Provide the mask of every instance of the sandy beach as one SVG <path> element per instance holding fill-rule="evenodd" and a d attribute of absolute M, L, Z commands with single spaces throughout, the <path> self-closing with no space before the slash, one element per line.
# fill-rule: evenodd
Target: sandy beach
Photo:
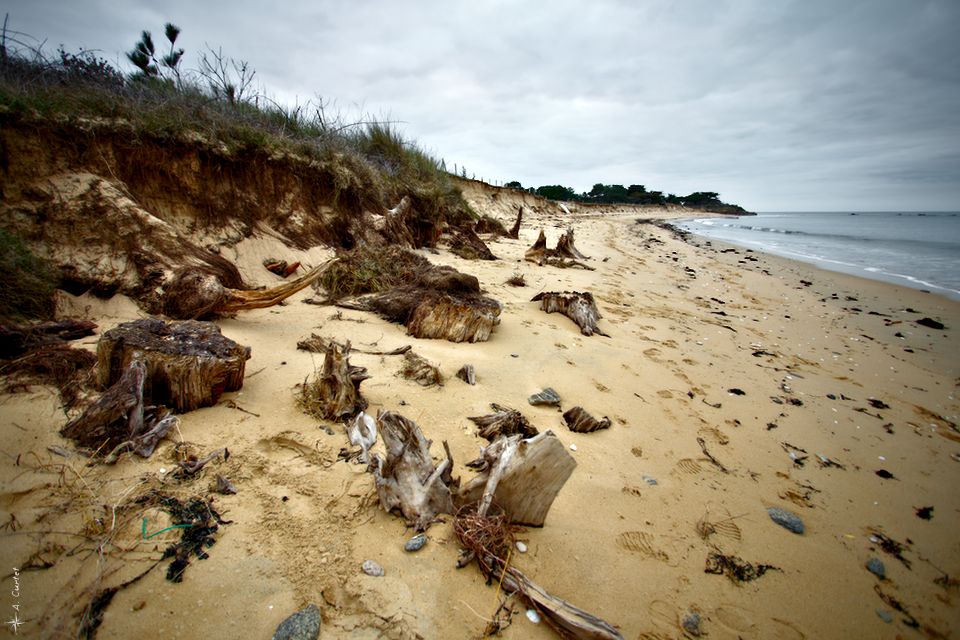
<path fill-rule="evenodd" d="M 471 345 L 419 339 L 370 313 L 303 303 L 319 294 L 308 289 L 274 307 L 217 320 L 225 336 L 253 349 L 242 390 L 224 395 L 216 406 L 184 414 L 179 428 L 148 460 L 127 455 L 114 466 L 86 466 L 84 457 L 56 455 L 47 447 L 71 447 L 57 432 L 67 422 L 55 391 L 44 386 L 0 397 L 4 463 L 0 469 L 0 563 L 4 568 L 0 616 L 19 604 L 20 637 L 66 637 L 92 589 L 122 583 L 156 562 L 176 531 L 145 537 L 170 523 L 161 511 L 119 513 L 123 528 L 110 548 L 90 549 L 81 533 L 117 525 L 118 503 L 152 487 L 178 496 L 207 495 L 218 472 L 233 481 L 238 493 L 214 499 L 225 520 L 205 561 L 192 560 L 180 584 L 166 581 L 164 563 L 115 595 L 98 630 L 98 638 L 269 637 L 284 617 L 313 602 L 322 610 L 322 638 L 476 638 L 498 605 L 497 584 L 487 585 L 477 567 L 455 568 L 458 548 L 449 520 L 429 527 L 425 548 L 409 554 L 402 547 L 414 532 L 381 508 L 365 466 L 337 459 L 348 442 L 341 425 L 319 423 L 296 407 L 296 390 L 323 361 L 296 344 L 313 333 L 369 349 L 388 350 L 406 345 L 441 369 L 444 385 L 426 388 L 397 376 L 403 358 L 355 353 L 350 358 L 372 374 L 361 388 L 373 412 L 390 408 L 417 422 L 440 458 L 446 440 L 464 481 L 474 473 L 464 466 L 485 444 L 467 417 L 486 414 L 493 402 L 520 410 L 540 431 L 554 431 L 578 463 L 542 526 L 519 533 L 528 550 L 510 561 L 550 592 L 619 627 L 624 638 L 684 638 L 683 619 L 699 615 L 699 631 L 711 638 L 947 638 L 956 636 L 960 569 L 960 439 L 957 382 L 960 377 L 960 304 L 928 293 L 826 272 L 806 265 L 676 234 L 645 219 L 677 217 L 682 212 L 662 209 L 561 207 L 511 191 L 465 182 L 465 195 L 473 208 L 511 225 L 517 206 L 525 206 L 519 240 L 485 236 L 498 261 L 466 261 L 444 250 L 418 252 L 431 261 L 477 276 L 484 290 L 504 306 L 490 341 Z M 282 281 L 260 264 L 274 254 L 313 267 L 332 255 L 331 250 L 294 251 L 265 234 L 225 251 L 249 283 L 272 286 Z M 589 291 L 595 296 L 606 336 L 584 336 L 566 316 L 544 313 L 531 298 L 540 291 Z M 102 332 L 145 314 L 129 299 L 60 294 L 60 314 L 91 318 Z M 542 228 L 550 245 L 569 227 L 592 270 L 539 267 L 522 259 Z M 530 406 L 526 398 L 548 386 L 560 393 L 563 410 L 576 405 L 613 421 L 609 430 L 570 433 L 556 409 Z M 171 476 L 178 442 L 203 455 L 226 446 L 231 455 L 184 482 Z M 741 582 L 704 571 L 711 552 L 772 568 L 755 580 Z M 519 605 L 504 638 L 555 638 L 547 625 L 530 623 Z M 779 526 L 767 515 L 774 506 L 802 518 L 803 535 Z M 475 366 L 478 384 L 470 387 L 454 375 L 466 362 Z M 384 577 L 366 576 L 359 568 L 366 559 L 383 566 Z M 882 581 L 864 566 L 874 557 L 885 566 Z M 943 331 L 916 324 L 926 316 L 944 324 Z M 525 288 L 505 284 L 514 273 L 524 275 Z"/>

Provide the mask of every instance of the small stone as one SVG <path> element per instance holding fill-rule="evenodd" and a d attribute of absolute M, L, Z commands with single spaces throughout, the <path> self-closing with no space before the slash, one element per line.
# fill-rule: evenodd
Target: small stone
<path fill-rule="evenodd" d="M 883 621 L 888 624 L 893 622 L 893 617 L 891 613 L 885 610 L 881 609 L 877 609 L 876 612 L 878 616 Z"/>
<path fill-rule="evenodd" d="M 521 553 L 526 553 L 527 551 L 527 546 L 525 543 L 518 541 L 517 543 L 516 541 L 516 546 L 517 550 Z"/>
<path fill-rule="evenodd" d="M 701 622 L 701 618 L 699 614 L 695 612 L 692 612 L 685 615 L 682 620 L 682 626 L 686 632 L 695 637 L 699 637 L 703 634 L 700 628 Z"/>
<path fill-rule="evenodd" d="M 371 560 L 367 560 L 363 562 L 362 567 L 363 572 L 373 577 L 381 577 L 385 575 L 384 569 L 380 565 L 375 562 Z"/>
<path fill-rule="evenodd" d="M 868 570 L 882 580 L 885 579 L 885 565 L 879 558 L 870 558 L 865 565 Z"/>
<path fill-rule="evenodd" d="M 415 552 L 419 550 L 426 544 L 427 540 L 426 535 L 421 533 L 415 536 L 406 542 L 404 546 L 405 551 L 410 552 Z"/>
<path fill-rule="evenodd" d="M 279 624 L 271 640 L 316 640 L 319 636 L 321 624 L 321 618 L 319 608 L 313 603 L 304 609 L 293 614 Z"/>
<path fill-rule="evenodd" d="M 537 611 L 533 609 L 528 609 L 526 612 L 526 616 L 532 623 L 537 624 L 540 622 L 541 618 Z"/>
<path fill-rule="evenodd" d="M 572 451 L 576 451 L 577 450 L 577 446 L 575 444 L 571 444 L 569 447 Z"/>
<path fill-rule="evenodd" d="M 651 486 L 655 486 L 658 485 L 658 481 L 654 478 L 650 476 L 646 475 L 642 475 L 642 480 Z"/>
<path fill-rule="evenodd" d="M 777 524 L 796 534 L 803 534 L 805 530 L 804 524 L 800 517 L 793 513 L 776 507 L 771 507 L 767 509 L 770 518 Z"/>
<path fill-rule="evenodd" d="M 537 394 L 531 395 L 528 399 L 529 404 L 536 406 L 540 405 L 549 406 L 560 406 L 561 400 L 560 396 L 553 388 L 547 387 Z"/>

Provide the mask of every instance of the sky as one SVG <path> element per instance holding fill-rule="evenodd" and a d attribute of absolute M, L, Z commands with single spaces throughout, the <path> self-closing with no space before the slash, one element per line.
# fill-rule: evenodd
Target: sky
<path fill-rule="evenodd" d="M 406 137 L 459 171 L 496 184 L 517 180 L 525 186 L 560 184 L 587 192 L 594 183 L 640 185 L 667 193 L 718 191 L 722 199 L 756 211 L 960 210 L 960 1 L 948 0 L 616 0 L 529 2 L 505 0 L 290 0 L 283 2 L 231 1 L 7 0 L 8 28 L 37 38 L 45 51 L 92 49 L 129 72 L 124 54 L 147 28 L 159 43 L 166 21 L 180 26 L 185 68 L 196 68 L 198 52 L 209 46 L 252 66 L 261 93 L 287 106 L 322 101 L 349 122 L 371 119 L 395 121 Z"/>

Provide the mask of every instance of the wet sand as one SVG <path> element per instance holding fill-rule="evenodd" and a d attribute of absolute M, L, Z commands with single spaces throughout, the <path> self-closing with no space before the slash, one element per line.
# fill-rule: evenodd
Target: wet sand
<path fill-rule="evenodd" d="M 230 524 L 222 526 L 206 560 L 192 562 L 179 585 L 164 580 L 166 562 L 117 594 L 105 612 L 98 637 L 268 637 L 284 617 L 311 602 L 322 608 L 324 638 L 478 637 L 498 602 L 475 566 L 456 570 L 457 547 L 449 521 L 429 528 L 427 546 L 412 555 L 402 550 L 412 531 L 378 506 L 372 480 L 362 466 L 336 459 L 348 442 L 340 426 L 319 424 L 295 407 L 296 388 L 322 361 L 295 344 L 312 333 L 383 351 L 409 344 L 445 374 L 445 385 L 426 389 L 397 376 L 401 358 L 356 354 L 350 359 L 373 375 L 361 388 L 372 408 L 396 410 L 419 423 L 438 457 L 446 439 L 464 480 L 482 442 L 468 416 L 483 415 L 494 401 L 520 410 L 541 430 L 553 429 L 579 464 L 554 504 L 544 527 L 520 533 L 529 550 L 511 561 L 551 592 L 620 627 L 625 638 L 682 638 L 681 618 L 695 611 L 710 638 L 950 637 L 956 627 L 960 546 L 958 401 L 960 304 L 931 294 L 819 270 L 806 265 L 697 239 L 685 243 L 668 230 L 636 220 L 653 214 L 624 209 L 562 211 L 527 201 L 520 238 L 489 241 L 500 261 L 465 261 L 444 250 L 424 256 L 477 276 L 489 295 L 503 303 L 501 322 L 487 343 L 463 344 L 411 339 L 402 328 L 367 313 L 303 304 L 309 289 L 280 306 L 217 321 L 225 335 L 252 348 L 244 387 L 213 406 L 184 415 L 179 429 L 149 460 L 127 457 L 112 468 L 85 468 L 83 459 L 55 456 L 46 447 L 70 445 L 56 433 L 66 420 L 53 391 L 43 388 L 0 398 L 4 461 L 0 476 L 0 521 L 17 520 L 2 531 L 1 564 L 19 569 L 19 597 L 12 598 L 13 576 L 4 577 L 0 614 L 19 603 L 23 637 L 48 637 L 84 603 L 99 572 L 101 589 L 131 578 L 155 561 L 176 532 L 144 540 L 139 512 L 113 517 L 113 506 L 151 487 L 183 497 L 207 494 L 216 472 L 231 478 L 239 493 L 214 501 Z M 599 326 L 611 337 L 583 336 L 567 317 L 544 314 L 531 299 L 537 292 L 561 290 L 592 291 L 603 317 Z M 538 267 L 521 259 L 543 227 L 551 247 L 569 225 L 594 271 Z M 555 409 L 529 406 L 526 397 L 548 386 L 558 390 L 565 409 L 577 405 L 612 420 L 611 428 L 591 434 L 570 433 Z M 142 314 L 130 301 L 63 297 L 64 312 L 91 315 L 103 331 Z M 183 441 L 203 453 L 229 446 L 230 460 L 212 464 L 193 480 L 178 483 L 171 476 L 175 444 Z M 745 584 L 703 571 L 712 552 L 778 568 Z M 267 239 L 242 243 L 235 258 L 249 282 L 273 285 L 280 280 L 260 267 L 261 258 L 281 251 Z M 468 189 L 471 204 L 510 225 L 520 196 Z M 504 638 L 553 638 L 544 624 L 533 625 L 519 609 Z M 767 507 L 785 508 L 803 518 L 805 534 L 793 534 L 770 520 Z M 90 548 L 89 537 L 114 525 L 119 529 L 101 555 Z M 309 269 L 330 254 L 317 248 L 308 253 L 282 250 Z M 880 534 L 904 544 L 901 561 L 879 548 Z M 466 362 L 476 367 L 477 385 L 469 386 L 453 375 Z M 375 579 L 360 572 L 367 558 L 382 565 L 387 575 Z M 873 556 L 885 563 L 886 580 L 880 581 L 864 567 Z M 149 512 L 150 532 L 166 527 L 163 513 Z M 944 323 L 942 332 L 916 324 L 924 316 Z M 526 288 L 505 284 L 514 272 L 524 275 Z M 934 506 L 931 520 L 920 519 L 914 509 Z"/>

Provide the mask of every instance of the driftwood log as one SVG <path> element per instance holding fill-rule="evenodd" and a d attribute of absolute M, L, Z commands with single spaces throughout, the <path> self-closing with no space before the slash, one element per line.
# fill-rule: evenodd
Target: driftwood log
<path fill-rule="evenodd" d="M 556 496 L 571 474 L 577 464 L 551 430 L 527 439 L 523 439 L 518 435 L 500 438 L 484 449 L 479 460 L 469 464 L 474 467 L 480 466 L 483 470 L 462 488 L 458 495 L 458 504 L 479 503 L 477 512 L 483 516 L 493 500 L 512 523 L 541 527 Z"/>
<path fill-rule="evenodd" d="M 112 385 L 124 374 L 132 360 L 140 360 L 147 369 L 143 394 L 145 402 L 154 405 L 165 405 L 180 413 L 215 404 L 223 392 L 237 390 L 242 387 L 246 361 L 250 356 L 250 349 L 223 336 L 217 326 L 210 322 L 196 321 L 166 322 L 152 317 L 122 324 L 102 335 L 97 347 L 99 381 L 103 389 Z"/>
<path fill-rule="evenodd" d="M 327 344 L 322 368 L 312 381 L 305 381 L 299 399 L 301 407 L 309 414 L 319 419 L 332 420 L 350 419 L 369 405 L 360 393 L 360 384 L 369 377 L 366 368 L 350 364 L 348 359 L 351 349 L 349 341 L 344 345 L 332 341 Z"/>
<path fill-rule="evenodd" d="M 479 428 L 478 435 L 492 442 L 500 436 L 510 436 L 518 434 L 525 438 L 529 438 L 538 434 L 538 430 L 518 411 L 492 402 L 491 407 L 495 413 L 483 416 L 469 417 L 468 419 L 475 423 Z"/>
<path fill-rule="evenodd" d="M 386 451 L 386 458 L 375 453 L 370 465 L 381 506 L 387 511 L 399 510 L 408 523 L 419 531 L 423 531 L 442 514 L 453 514 L 452 491 L 457 488 L 459 482 L 452 479 L 453 459 L 445 442 L 444 448 L 448 457 L 435 466 L 430 455 L 430 441 L 426 440 L 418 426 L 412 421 L 398 414 L 387 411 L 380 411 L 377 420 Z"/>
<path fill-rule="evenodd" d="M 541 309 L 547 313 L 559 312 L 573 320 L 580 328 L 582 334 L 588 336 L 595 334 L 610 337 L 598 328 L 597 323 L 601 316 L 591 293 L 587 292 L 542 292 L 534 296 L 531 301 L 541 301 Z"/>
<path fill-rule="evenodd" d="M 72 439 L 81 446 L 106 455 L 106 462 L 113 463 L 123 451 L 133 451 L 142 457 L 150 457 L 158 443 L 177 423 L 178 419 L 162 407 L 148 406 L 144 398 L 144 392 L 147 385 L 148 373 L 146 365 L 138 359 L 127 364 L 116 382 L 92 405 L 82 415 L 66 424 L 59 432 L 65 437 Z"/>
<path fill-rule="evenodd" d="M 611 427 L 611 420 L 605 416 L 600 420 L 597 420 L 581 407 L 576 406 L 563 413 L 563 418 L 567 426 L 571 431 L 581 433 L 587 433 Z"/>
<path fill-rule="evenodd" d="M 186 267 L 178 270 L 165 288 L 163 296 L 163 311 L 167 316 L 178 319 L 193 319 L 222 314 L 273 306 L 315 282 L 336 261 L 335 257 L 316 267 L 298 279 L 269 289 L 257 290 L 241 290 L 228 288 L 222 285 L 216 275 L 195 267 Z"/>

